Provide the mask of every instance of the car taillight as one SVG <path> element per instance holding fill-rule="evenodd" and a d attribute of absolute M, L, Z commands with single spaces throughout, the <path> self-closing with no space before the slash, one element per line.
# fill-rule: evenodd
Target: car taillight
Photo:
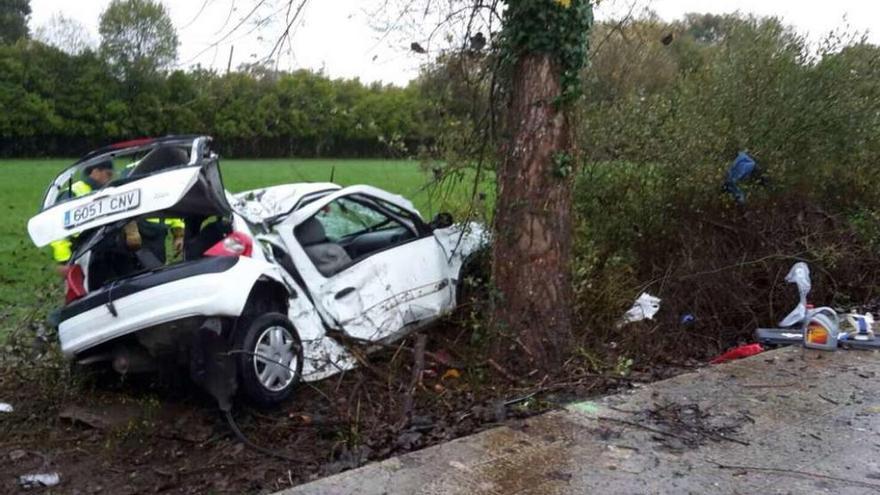
<path fill-rule="evenodd" d="M 84 273 L 82 267 L 76 264 L 71 265 L 66 274 L 66 293 L 65 302 L 69 303 L 86 295 L 86 291 L 84 283 Z"/>
<path fill-rule="evenodd" d="M 234 231 L 225 238 L 213 246 L 203 253 L 206 256 L 244 256 L 251 257 L 253 249 L 253 241 L 249 236 L 241 232 Z"/>

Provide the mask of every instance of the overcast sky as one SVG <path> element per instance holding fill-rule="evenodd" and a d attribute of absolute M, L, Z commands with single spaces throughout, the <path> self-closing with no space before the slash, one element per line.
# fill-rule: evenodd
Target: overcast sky
<path fill-rule="evenodd" d="M 404 84 L 416 75 L 419 65 L 427 59 L 408 50 L 408 44 L 398 36 L 382 36 L 376 29 L 376 7 L 384 0 L 311 0 L 294 36 L 292 54 L 281 57 L 281 67 L 322 69 L 332 77 L 358 78 L 366 82 L 379 81 Z M 727 13 L 737 11 L 765 16 L 779 16 L 815 41 L 831 30 L 847 25 L 850 30 L 867 31 L 872 42 L 880 42 L 876 32 L 880 34 L 880 2 L 865 0 L 837 0 L 833 2 L 810 0 L 604 0 L 596 10 L 598 20 L 624 15 L 636 1 L 636 12 L 648 7 L 667 20 L 674 20 L 689 12 Z M 247 24 L 223 41 L 217 43 L 257 1 L 253 0 L 163 0 L 177 29 L 180 40 L 179 65 L 185 68 L 195 64 L 225 69 L 229 56 L 230 46 L 234 44 L 233 67 L 265 56 L 272 48 L 278 29 L 248 33 L 253 27 Z M 31 0 L 32 13 L 30 26 L 32 31 L 47 22 L 53 14 L 59 12 L 84 24 L 97 43 L 98 18 L 110 0 Z M 283 21 L 283 12 L 276 17 Z"/>

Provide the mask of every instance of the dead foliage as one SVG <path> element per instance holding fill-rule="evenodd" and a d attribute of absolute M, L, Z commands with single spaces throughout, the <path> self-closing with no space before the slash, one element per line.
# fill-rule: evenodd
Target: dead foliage
<path fill-rule="evenodd" d="M 616 355 L 633 359 L 636 370 L 663 363 L 685 363 L 691 360 L 705 361 L 733 346 L 754 341 L 753 332 L 758 327 L 772 327 L 797 304 L 796 290 L 783 279 L 794 262 L 805 261 L 810 265 L 812 280 L 811 304 L 847 310 L 871 305 L 880 295 L 880 284 L 875 275 L 880 267 L 875 234 L 860 220 L 861 210 L 849 202 L 835 202 L 822 191 L 804 191 L 794 187 L 787 190 L 778 189 L 758 190 L 746 205 L 738 208 L 724 195 L 687 197 L 687 193 L 663 195 L 664 205 L 655 204 L 657 210 L 644 213 L 648 221 L 639 232 L 610 235 L 593 219 L 583 223 L 588 236 L 592 227 L 599 240 L 580 249 L 579 267 L 584 267 L 578 283 L 578 308 L 583 346 L 600 360 Z M 662 299 L 661 308 L 655 319 L 617 327 L 616 321 L 643 290 Z M 616 221 L 612 207 L 604 222 Z M 621 230 L 635 225 L 621 222 Z M 658 200 L 648 199 L 646 206 Z"/>

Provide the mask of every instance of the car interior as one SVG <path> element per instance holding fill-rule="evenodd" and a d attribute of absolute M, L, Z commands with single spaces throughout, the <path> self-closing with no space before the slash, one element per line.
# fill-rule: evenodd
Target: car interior
<path fill-rule="evenodd" d="M 407 224 L 406 218 L 396 218 L 368 205 L 368 201 L 349 198 L 339 198 L 295 228 L 294 235 L 320 273 L 326 277 L 332 276 L 350 265 L 375 253 L 418 237 L 414 227 Z"/>

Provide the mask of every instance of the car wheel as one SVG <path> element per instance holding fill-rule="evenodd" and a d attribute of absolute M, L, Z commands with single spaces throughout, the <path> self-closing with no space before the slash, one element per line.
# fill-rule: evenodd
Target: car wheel
<path fill-rule="evenodd" d="M 296 329 L 287 317 L 279 313 L 268 313 L 251 319 L 237 332 L 235 344 L 239 376 L 243 391 L 249 400 L 261 406 L 275 406 L 290 397 L 301 376 L 303 364 L 303 348 Z"/>

